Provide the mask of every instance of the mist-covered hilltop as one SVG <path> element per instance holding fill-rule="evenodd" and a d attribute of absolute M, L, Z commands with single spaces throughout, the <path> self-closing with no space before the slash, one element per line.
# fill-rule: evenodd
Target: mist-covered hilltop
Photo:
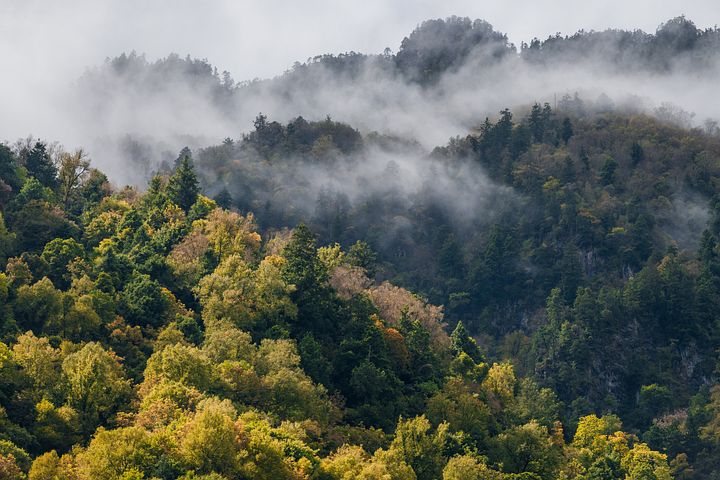
<path fill-rule="evenodd" d="M 206 61 L 173 55 L 155 61 L 134 53 L 123 54 L 89 70 L 67 91 L 64 85 L 58 85 L 58 98 L 49 105 L 44 105 L 44 121 L 57 117 L 52 126 L 34 134 L 104 152 L 96 156 L 98 164 L 118 182 L 143 185 L 168 151 L 175 155 L 179 143 L 201 148 L 227 137 L 237 139 L 250 128 L 259 111 L 283 124 L 299 116 L 314 121 L 330 116 L 366 133 L 374 131 L 414 139 L 429 149 L 478 125 L 479 121 L 505 108 L 522 108 L 534 102 L 555 104 L 563 95 L 578 92 L 586 100 L 594 101 L 603 93 L 619 106 L 650 113 L 667 102 L 694 114 L 696 125 L 715 117 L 720 106 L 716 95 L 718 30 L 701 30 L 682 16 L 664 23 L 653 35 L 637 31 L 580 32 L 574 35 L 524 43 L 518 48 L 508 42 L 507 37 L 483 21 L 454 17 L 444 20 L 427 20 L 402 41 L 396 53 L 364 54 L 354 53 L 319 55 L 296 64 L 276 78 L 236 82 L 229 72 L 220 72 Z M 149 165 L 145 170 L 129 171 L 120 167 L 128 158 L 139 156 Z M 149 145 L 143 152 L 128 146 L 128 142 Z"/>
<path fill-rule="evenodd" d="M 73 87 L 61 125 L 88 142 L 86 151 L 31 137 L 0 146 L 0 480 L 178 479 L 227 480 L 238 478 L 339 479 L 713 479 L 720 461 L 720 130 L 717 123 L 718 29 L 701 30 L 682 16 L 662 24 L 655 33 L 613 30 L 552 37 L 515 46 L 486 22 L 455 17 L 424 22 L 402 41 L 397 53 L 322 55 L 297 64 L 276 78 L 238 83 L 206 61 L 173 55 L 157 60 L 125 53 L 85 72 Z"/>

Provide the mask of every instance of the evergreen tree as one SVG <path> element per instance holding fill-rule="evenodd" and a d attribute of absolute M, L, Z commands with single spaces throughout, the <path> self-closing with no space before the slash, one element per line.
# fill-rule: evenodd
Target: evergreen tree
<path fill-rule="evenodd" d="M 562 124 L 561 137 L 565 145 L 574 134 L 571 121 L 568 117 L 565 117 Z"/>
<path fill-rule="evenodd" d="M 198 180 L 191 159 L 190 155 L 185 155 L 174 173 L 170 178 L 167 186 L 169 197 L 172 201 L 186 212 L 188 212 L 197 199 L 199 192 Z"/>
<path fill-rule="evenodd" d="M 631 149 L 631 158 L 633 166 L 637 166 L 644 158 L 644 151 L 641 145 L 637 142 L 633 142 Z"/>
<path fill-rule="evenodd" d="M 376 255 L 366 242 L 358 240 L 355 244 L 352 245 L 348 251 L 347 257 L 350 264 L 364 269 L 368 277 L 374 278 L 377 269 L 376 262 Z"/>
<path fill-rule="evenodd" d="M 475 340 L 472 338 L 462 322 L 463 321 L 459 321 L 451 336 L 453 352 L 457 355 L 465 353 L 471 357 L 476 362 L 484 361 L 484 358 Z"/>
<path fill-rule="evenodd" d="M 229 209 L 233 204 L 233 199 L 227 188 L 223 187 L 223 188 L 213 199 L 220 208 Z"/>
<path fill-rule="evenodd" d="M 22 183 L 18 175 L 18 169 L 17 160 L 12 150 L 8 147 L 6 145 L 0 144 L 0 183 L 0 195 L 2 195 L 2 182 L 15 192 L 20 188 Z"/>
<path fill-rule="evenodd" d="M 601 168 L 600 173 L 601 180 L 603 185 L 609 185 L 615 182 L 615 173 L 619 165 L 612 157 L 608 157 L 605 162 Z"/>
<path fill-rule="evenodd" d="M 292 295 L 292 299 L 298 307 L 297 329 L 310 329 L 319 335 L 328 335 L 335 327 L 332 322 L 333 312 L 331 301 L 331 291 L 328 284 L 328 273 L 324 265 L 317 256 L 316 243 L 316 237 L 305 224 L 301 223 L 294 231 L 290 241 L 283 251 L 283 255 L 287 261 L 283 269 L 283 279 L 289 284 L 294 285 L 296 289 Z"/>
<path fill-rule="evenodd" d="M 37 179 L 44 186 L 54 189 L 58 186 L 58 170 L 51 158 L 44 143 L 40 142 L 36 142 L 35 146 L 27 154 L 25 161 L 25 166 L 29 174 Z"/>

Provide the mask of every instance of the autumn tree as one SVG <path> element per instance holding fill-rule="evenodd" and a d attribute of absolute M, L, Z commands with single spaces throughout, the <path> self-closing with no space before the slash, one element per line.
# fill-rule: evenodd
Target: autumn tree
<path fill-rule="evenodd" d="M 67 386 L 67 404 L 81 413 L 82 428 L 85 433 L 92 432 L 97 425 L 106 421 L 126 402 L 130 394 L 130 386 L 119 360 L 112 351 L 107 351 L 98 343 L 90 342 L 76 352 L 69 355 L 62 362 L 62 374 Z"/>
<path fill-rule="evenodd" d="M 84 180 L 89 174 L 90 162 L 86 154 L 81 148 L 72 153 L 62 152 L 59 156 L 58 187 L 62 204 L 67 208 L 74 193 L 81 187 Z"/>

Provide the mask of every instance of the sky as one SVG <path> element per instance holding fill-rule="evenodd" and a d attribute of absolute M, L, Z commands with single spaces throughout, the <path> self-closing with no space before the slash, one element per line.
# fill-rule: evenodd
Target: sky
<path fill-rule="evenodd" d="M 63 1 L 3 0 L 0 4 L 0 55 L 6 71 L 30 86 L 54 77 L 52 81 L 62 80 L 84 68 L 100 63 L 107 57 L 134 50 L 154 59 L 172 52 L 207 59 L 221 70 L 229 70 L 237 80 L 269 77 L 279 74 L 293 63 L 321 53 L 338 53 L 352 50 L 367 53 L 380 53 L 386 46 L 396 52 L 403 37 L 424 20 L 454 15 L 485 19 L 517 43 L 559 32 L 572 34 L 579 29 L 638 28 L 652 32 L 664 20 L 683 14 L 705 28 L 720 23 L 720 3 L 716 0 L 614 0 L 599 1 L 565 0 L 369 0 L 357 1 L 335 0 L 220 0 L 208 1 L 172 0 L 67 0 Z M 0 86 L 7 86 L 7 76 L 3 75 Z"/>

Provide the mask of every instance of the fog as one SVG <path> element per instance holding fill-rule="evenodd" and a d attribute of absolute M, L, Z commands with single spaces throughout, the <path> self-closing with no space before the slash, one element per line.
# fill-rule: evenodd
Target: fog
<path fill-rule="evenodd" d="M 295 63 L 319 54 L 352 51 L 379 55 L 386 46 L 397 53 L 401 42 L 423 20 L 457 15 L 486 19 L 515 45 L 558 32 L 569 35 L 580 29 L 626 28 L 653 32 L 661 22 L 684 13 L 700 27 L 712 27 L 720 16 L 720 8 L 714 0 L 685 2 L 681 8 L 674 1 L 598 2 L 578 8 L 577 2 L 565 1 L 451 1 L 445 2 L 372 0 L 360 3 L 320 1 L 296 2 L 214 2 L 201 8 L 193 1 L 123 2 L 93 1 L 47 2 L 4 2 L 0 7 L 0 55 L 4 67 L 0 82 L 0 140 L 11 141 L 30 134 L 71 147 L 86 146 L 95 164 L 108 172 L 115 182 L 142 185 L 150 172 L 128 169 L 126 153 L 117 142 L 129 134 L 152 146 L 148 160 L 152 166 L 187 144 L 194 148 L 219 143 L 225 136 L 237 139 L 252 128 L 252 120 L 260 111 L 283 123 L 298 115 L 315 121 L 328 115 L 352 125 L 364 133 L 376 131 L 414 139 L 428 151 L 454 135 L 462 135 L 502 108 L 520 109 L 535 101 L 552 103 L 566 93 L 579 92 L 584 99 L 591 100 L 606 92 L 616 104 L 651 113 L 661 102 L 671 102 L 694 114 L 695 123 L 720 114 L 720 98 L 717 94 L 717 68 L 707 69 L 701 75 L 678 64 L 664 74 L 616 71 L 592 57 L 559 65 L 534 66 L 512 55 L 490 65 L 486 60 L 487 52 L 475 51 L 461 67 L 443 75 L 431 88 L 418 85 L 372 61 L 365 61 L 354 75 L 338 75 L 319 64 L 296 77 L 291 75 L 234 89 L 232 95 L 218 99 L 214 86 L 206 83 L 194 84 L 168 74 L 143 79 L 144 69 L 121 77 L 103 65 L 106 58 L 133 51 L 143 54 L 149 64 L 172 53 L 206 59 L 221 72 L 226 69 L 237 81 L 278 77 Z"/>

